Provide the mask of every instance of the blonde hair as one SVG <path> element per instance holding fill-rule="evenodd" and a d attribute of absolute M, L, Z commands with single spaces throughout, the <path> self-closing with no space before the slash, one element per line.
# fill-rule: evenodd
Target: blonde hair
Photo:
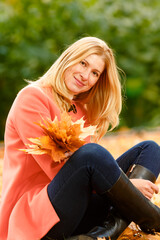
<path fill-rule="evenodd" d="M 64 79 L 64 73 L 66 69 L 75 64 L 79 62 L 83 59 L 92 54 L 96 54 L 102 57 L 105 63 L 105 68 L 99 79 L 95 85 L 87 92 L 81 93 L 75 96 L 74 100 L 79 102 L 84 105 L 87 111 L 87 116 L 90 124 L 97 125 L 97 133 L 96 140 L 100 139 L 107 131 L 107 130 L 111 130 L 117 126 L 119 122 L 119 116 L 121 109 L 122 102 L 121 95 L 121 84 L 120 84 L 118 72 L 114 56 L 112 51 L 104 41 L 95 37 L 84 37 L 74 43 L 66 49 L 50 68 L 37 82 L 45 86 L 52 86 L 54 97 L 57 103 L 61 109 L 66 111 L 69 109 L 71 102 L 71 97 L 70 93 L 65 84 Z M 97 111 L 93 111 L 94 108 Z"/>

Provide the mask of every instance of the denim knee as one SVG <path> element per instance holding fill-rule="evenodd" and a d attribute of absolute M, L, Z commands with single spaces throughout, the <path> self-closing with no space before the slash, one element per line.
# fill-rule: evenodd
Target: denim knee
<path fill-rule="evenodd" d="M 84 159 L 86 160 L 88 165 L 98 164 L 99 165 L 103 164 L 104 160 L 106 165 L 107 163 L 108 165 L 108 167 L 113 164 L 114 165 L 115 165 L 115 161 L 111 154 L 104 148 L 100 145 L 95 143 L 89 143 L 79 148 L 76 152 L 76 161 L 81 161 L 80 164 L 83 162 L 80 160 Z"/>
<path fill-rule="evenodd" d="M 91 173 L 95 172 L 95 170 L 100 173 L 109 181 L 110 185 L 110 187 L 116 182 L 119 177 L 121 172 L 119 167 L 117 163 L 110 153 L 104 148 L 98 144 L 94 143 L 91 143 L 87 144 L 78 149 L 73 156 L 74 163 L 73 164 L 79 165 L 80 168 L 84 163 L 90 172 Z"/>
<path fill-rule="evenodd" d="M 151 147 L 155 148 L 153 147 L 159 148 L 159 146 L 155 141 L 151 140 L 146 140 L 142 142 L 144 146 L 149 147 L 153 148 Z"/>
<path fill-rule="evenodd" d="M 142 146 L 141 146 L 144 151 L 143 154 L 145 154 L 145 157 L 141 158 L 139 162 L 139 164 L 144 166 L 149 169 L 154 173 L 157 178 L 160 172 L 160 146 L 155 142 L 151 140 L 146 140 L 148 141 L 144 141 Z"/>

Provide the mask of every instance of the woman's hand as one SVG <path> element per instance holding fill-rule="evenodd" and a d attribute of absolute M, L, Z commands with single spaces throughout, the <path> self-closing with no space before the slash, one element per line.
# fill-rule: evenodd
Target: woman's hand
<path fill-rule="evenodd" d="M 65 156 L 66 156 L 64 160 L 66 161 L 67 160 L 73 155 L 73 152 L 69 151 L 70 152 L 65 152 Z"/>
<path fill-rule="evenodd" d="M 154 192 L 155 193 L 157 194 L 159 191 L 159 190 L 158 186 L 151 182 L 152 181 L 141 179 L 130 179 L 130 180 L 135 187 L 140 191 L 142 192 L 142 194 L 150 200 L 153 196 Z"/>

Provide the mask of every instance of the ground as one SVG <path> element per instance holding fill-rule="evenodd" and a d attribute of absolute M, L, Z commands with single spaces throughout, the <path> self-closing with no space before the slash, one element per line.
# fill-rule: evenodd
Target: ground
<path fill-rule="evenodd" d="M 120 131 L 116 133 L 109 134 L 103 138 L 100 142 L 101 145 L 109 150 L 115 158 L 116 158 L 128 149 L 141 141 L 148 140 L 153 140 L 159 144 L 160 144 L 160 128 L 155 130 L 149 131 L 140 131 L 126 130 Z M 118 239 L 118 240 L 122 239 L 125 240 L 129 239 L 133 240 L 140 239 L 156 240 L 160 240 L 160 234 L 150 235 L 145 234 L 139 230 L 138 229 L 137 227 L 133 222 L 124 232 Z M 3 143 L 0 143 L 0 195 L 1 197 L 2 182 L 3 162 L 4 148 Z M 159 194 L 153 197 L 153 202 L 159 206 L 160 208 L 160 192 Z M 157 183 L 160 189 L 160 176 L 157 181 Z"/>

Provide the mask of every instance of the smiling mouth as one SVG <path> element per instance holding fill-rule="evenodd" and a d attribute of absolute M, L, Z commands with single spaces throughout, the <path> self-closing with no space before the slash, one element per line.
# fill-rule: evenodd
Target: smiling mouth
<path fill-rule="evenodd" d="M 85 86 L 85 84 L 84 84 L 75 77 L 73 78 L 76 80 L 76 84 L 81 87 Z"/>

